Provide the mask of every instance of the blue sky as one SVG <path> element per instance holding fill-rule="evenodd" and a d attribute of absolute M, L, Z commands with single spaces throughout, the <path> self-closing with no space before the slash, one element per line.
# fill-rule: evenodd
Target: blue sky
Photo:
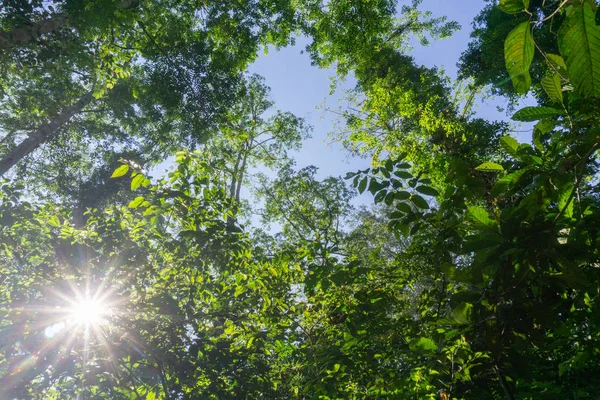
<path fill-rule="evenodd" d="M 302 52 L 308 42 L 303 38 L 299 38 L 296 45 L 277 51 L 272 49 L 267 55 L 261 54 L 258 59 L 250 68 L 249 73 L 258 73 L 266 78 L 266 82 L 271 88 L 271 94 L 277 109 L 288 111 L 305 118 L 308 123 L 314 127 L 312 138 L 305 141 L 302 150 L 294 154 L 298 167 L 313 165 L 319 167 L 319 179 L 331 175 L 337 176 L 368 167 L 369 159 L 351 158 L 339 144 L 331 142 L 327 135 L 334 128 L 335 116 L 316 108 L 326 102 L 329 108 L 339 107 L 344 89 L 353 87 L 354 83 L 351 78 L 344 83 L 334 95 L 330 96 L 330 76 L 334 75 L 334 70 L 324 70 L 311 66 L 308 54 Z M 463 27 L 450 38 L 433 42 L 427 48 L 416 43 L 411 54 L 418 63 L 431 67 L 436 66 L 444 70 L 450 78 L 455 79 L 457 72 L 456 64 L 462 52 L 466 50 L 474 18 L 486 4 L 484 0 L 423 0 L 421 10 L 431 10 L 434 16 L 445 16 L 450 20 L 456 21 Z M 505 115 L 497 111 L 497 106 L 506 106 L 506 99 L 494 99 L 478 104 L 476 110 L 477 115 L 491 120 L 506 119 Z M 355 204 L 372 203 L 370 195 L 364 194 L 355 200 Z M 517 134 L 517 139 L 528 140 L 527 135 Z"/>
<path fill-rule="evenodd" d="M 329 77 L 334 74 L 334 70 L 322 70 L 310 65 L 310 59 L 306 53 L 300 54 L 308 41 L 301 38 L 294 47 L 285 48 L 279 51 L 272 50 L 266 55 L 261 55 L 249 71 L 266 77 L 266 82 L 272 89 L 271 94 L 277 108 L 305 118 L 314 128 L 311 139 L 304 142 L 302 150 L 295 155 L 298 166 L 314 165 L 319 167 L 319 177 L 323 178 L 330 175 L 344 175 L 348 172 L 369 167 L 369 159 L 349 158 L 348 154 L 339 144 L 331 142 L 327 135 L 334 127 L 335 116 L 315 108 L 325 101 L 329 107 L 334 108 L 340 105 L 343 90 L 338 90 L 335 95 L 329 97 Z M 421 7 L 424 10 L 431 10 L 435 16 L 447 16 L 449 20 L 458 21 L 462 28 L 450 38 L 432 43 L 426 47 L 416 44 L 412 53 L 418 63 L 443 68 L 447 75 L 454 79 L 457 73 L 456 63 L 468 44 L 472 20 L 486 4 L 483 0 L 424 0 Z M 477 111 L 478 115 L 491 119 L 497 119 L 503 117 L 496 111 L 496 104 L 502 104 L 501 99 L 491 104 L 479 104 Z M 368 203 L 372 201 L 369 195 L 365 194 L 355 200 L 355 204 Z M 340 89 L 350 88 L 355 84 L 350 78 Z"/>
<path fill-rule="evenodd" d="M 331 143 L 327 135 L 333 128 L 335 117 L 315 108 L 326 100 L 328 106 L 334 108 L 340 104 L 342 91 L 338 90 L 334 96 L 329 96 L 329 77 L 335 73 L 331 70 L 322 70 L 312 66 L 306 53 L 300 54 L 308 41 L 299 38 L 297 45 L 277 51 L 273 50 L 266 55 L 261 55 L 249 71 L 264 76 L 268 85 L 272 87 L 272 96 L 278 109 L 291 112 L 306 119 L 314 128 L 313 137 L 305 142 L 302 149 L 296 156 L 298 166 L 315 165 L 320 168 L 320 177 L 331 175 L 345 175 L 346 172 L 368 167 L 369 161 L 362 159 L 349 159 L 347 152 L 343 150 L 339 144 Z M 418 63 L 428 66 L 436 66 L 442 68 L 450 78 L 456 78 L 457 70 L 456 64 L 462 52 L 466 49 L 472 28 L 471 22 L 485 5 L 484 0 L 424 0 L 421 7 L 424 10 L 431 10 L 435 16 L 447 16 L 449 20 L 458 21 L 462 29 L 454 34 L 451 38 L 435 42 L 426 47 L 416 44 L 412 53 Z M 506 117 L 497 111 L 496 105 L 505 106 L 507 102 L 503 99 L 495 99 L 478 105 L 476 112 L 479 116 L 490 119 L 500 119 Z M 349 79 L 341 89 L 353 87 L 353 81 Z"/>

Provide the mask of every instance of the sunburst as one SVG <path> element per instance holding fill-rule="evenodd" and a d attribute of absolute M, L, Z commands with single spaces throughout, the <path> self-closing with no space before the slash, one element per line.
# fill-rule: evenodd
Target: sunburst
<path fill-rule="evenodd" d="M 98 299 L 87 296 L 83 298 L 75 300 L 70 308 L 69 308 L 67 320 L 72 323 L 78 326 L 82 326 L 86 328 L 97 328 L 107 323 L 106 317 L 112 312 L 110 303 L 102 299 Z"/>

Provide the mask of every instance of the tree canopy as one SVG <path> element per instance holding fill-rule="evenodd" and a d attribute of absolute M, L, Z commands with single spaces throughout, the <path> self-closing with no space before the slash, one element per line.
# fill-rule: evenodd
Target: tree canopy
<path fill-rule="evenodd" d="M 599 190 L 600 30 L 596 0 L 502 0 L 488 3 L 474 21 L 472 38 L 459 63 L 459 78 L 467 81 L 466 97 L 437 69 L 419 65 L 407 53 L 411 42 L 444 39 L 459 26 L 423 10 L 419 1 L 311 1 L 73 0 L 38 1 L 12 0 L 0 7 L 0 383 L 0 399 L 445 399 L 594 399 L 600 390 L 600 202 Z M 286 46 L 302 35 L 308 38 L 307 52 L 315 67 L 329 68 L 338 80 L 354 77 L 357 85 L 347 93 L 347 107 L 339 111 L 341 129 L 332 135 L 352 154 L 370 157 L 372 166 L 361 170 L 350 167 L 347 176 L 319 178 L 317 166 L 297 167 L 293 154 L 312 129 L 302 117 L 275 108 L 266 79 L 246 71 L 261 49 Z M 531 95 L 537 104 L 510 111 L 512 121 L 533 123 L 530 143 L 517 141 L 501 113 L 495 121 L 476 117 L 471 107 L 480 89 L 514 101 Z M 169 174 L 154 178 L 152 168 L 172 154 Z M 353 196 L 370 192 L 372 204 L 356 206 Z"/>

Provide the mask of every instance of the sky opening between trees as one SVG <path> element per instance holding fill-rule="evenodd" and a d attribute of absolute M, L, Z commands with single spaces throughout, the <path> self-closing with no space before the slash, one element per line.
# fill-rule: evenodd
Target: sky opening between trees
<path fill-rule="evenodd" d="M 383 0 L 235 0 L 5 0 L 0 7 L 0 399 L 507 399 L 596 399 L 600 390 L 600 211 L 598 149 L 600 145 L 600 14 L 595 0 L 512 0 L 455 2 L 474 18 L 471 26 L 461 26 L 443 15 L 448 3 Z M 330 74 L 333 96 L 323 110 L 335 126 L 287 111 L 274 101 L 278 80 L 300 79 L 279 72 L 274 83 L 256 73 L 262 52 L 289 48 L 299 42 L 312 71 Z M 339 150 L 329 154 L 350 159 L 342 176 L 323 176 L 318 169 L 332 160 L 296 159 L 301 146 L 324 131 Z M 464 49 L 451 76 L 432 65 L 449 65 L 445 58 L 424 65 L 417 61 L 422 47 L 447 38 Z M 476 113 L 482 99 L 504 107 Z"/>

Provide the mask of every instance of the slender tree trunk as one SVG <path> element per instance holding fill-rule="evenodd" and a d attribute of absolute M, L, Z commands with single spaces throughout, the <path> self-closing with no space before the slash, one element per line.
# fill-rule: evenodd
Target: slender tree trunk
<path fill-rule="evenodd" d="M 0 177 L 4 175 L 5 173 L 22 159 L 38 148 L 44 143 L 52 139 L 60 128 L 64 125 L 75 115 L 83 110 L 94 98 L 91 92 L 88 92 L 75 103 L 71 106 L 66 108 L 63 112 L 54 119 L 48 123 L 43 125 L 36 131 L 31 134 L 7 154 L 0 159 Z"/>
<path fill-rule="evenodd" d="M 495 365 L 494 368 L 501 386 L 505 394 L 506 400 L 515 400 L 514 396 L 513 396 L 508 387 L 508 385 L 503 373 L 497 365 Z"/>
<path fill-rule="evenodd" d="M 241 161 L 242 155 L 241 151 L 237 157 L 236 163 L 233 171 L 232 176 L 230 187 L 230 197 L 231 199 L 235 198 L 235 193 L 237 182 L 237 178 L 239 167 Z"/>
<path fill-rule="evenodd" d="M 239 202 L 240 198 L 240 194 L 242 185 L 242 183 L 245 171 L 247 159 L 250 150 L 246 150 L 244 154 L 244 155 L 241 167 L 239 171 L 239 175 L 237 185 L 236 193 L 235 198 L 236 202 Z"/>
<path fill-rule="evenodd" d="M 235 196 L 237 182 L 237 178 L 239 167 L 241 161 L 242 153 L 238 153 L 238 154 L 236 162 L 232 175 L 230 187 L 230 199 L 234 200 Z M 235 218 L 228 216 L 227 221 L 227 226 L 233 226 L 235 222 Z"/>

